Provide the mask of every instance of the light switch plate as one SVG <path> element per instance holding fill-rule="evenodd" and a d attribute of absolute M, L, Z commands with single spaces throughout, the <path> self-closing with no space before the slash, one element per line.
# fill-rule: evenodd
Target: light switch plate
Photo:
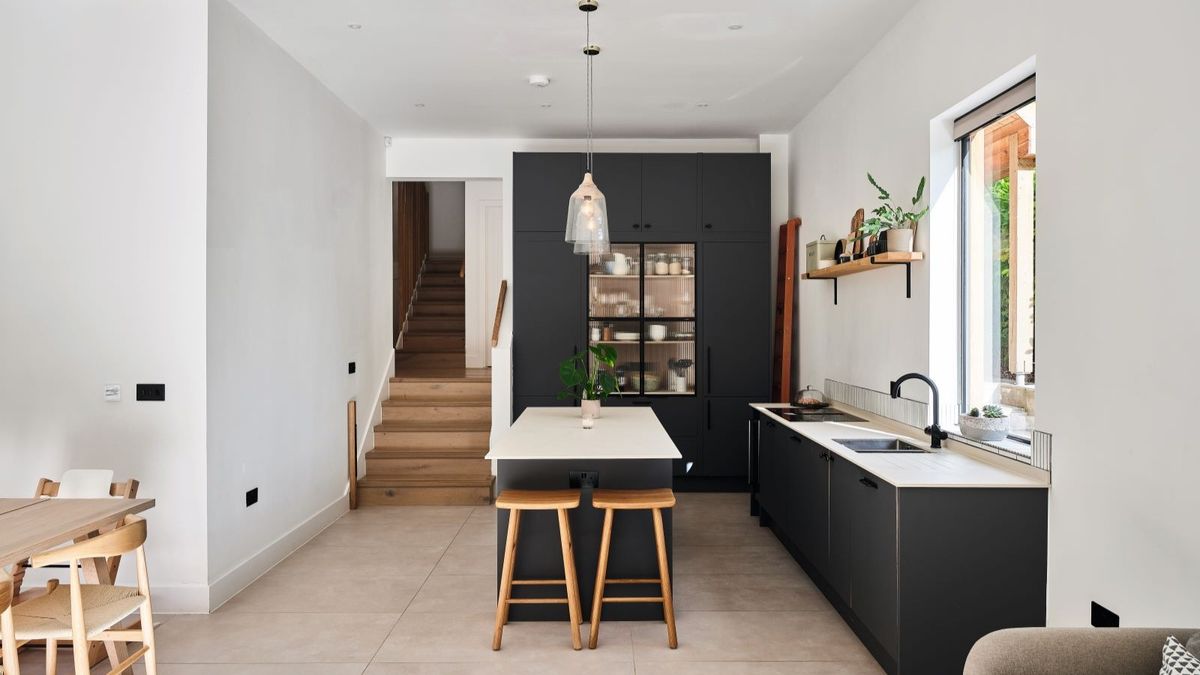
<path fill-rule="evenodd" d="M 121 401 L 121 385 L 117 384 L 108 384 L 104 386 L 104 400 L 110 402 L 117 402 Z"/>

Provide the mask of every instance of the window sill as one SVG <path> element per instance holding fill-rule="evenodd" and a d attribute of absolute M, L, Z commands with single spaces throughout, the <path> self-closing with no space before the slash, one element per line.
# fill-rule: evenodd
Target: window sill
<path fill-rule="evenodd" d="M 980 441 L 968 438 L 961 433 L 957 424 L 948 426 L 945 430 L 949 435 L 951 440 L 983 450 L 1004 456 L 1027 464 L 1032 462 L 1032 447 L 1030 443 L 1009 438 L 999 441 Z"/>

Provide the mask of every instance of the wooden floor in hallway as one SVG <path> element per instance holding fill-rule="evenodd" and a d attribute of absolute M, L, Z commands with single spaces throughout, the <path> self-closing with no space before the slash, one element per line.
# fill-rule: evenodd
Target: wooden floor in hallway
<path fill-rule="evenodd" d="M 737 675 L 874 675 L 883 672 L 828 602 L 768 530 L 747 514 L 745 494 L 680 494 L 674 517 L 675 588 L 679 649 L 667 649 L 664 624 L 657 622 L 605 622 L 597 650 L 572 651 L 567 622 L 512 623 L 506 626 L 502 651 L 490 650 L 496 593 L 496 512 L 494 507 L 446 506 L 369 507 L 351 511 L 212 615 L 167 615 L 158 631 L 162 675 L 460 675 L 480 673 L 604 675 Z M 39 652 L 25 654 L 22 672 L 42 675 Z"/>

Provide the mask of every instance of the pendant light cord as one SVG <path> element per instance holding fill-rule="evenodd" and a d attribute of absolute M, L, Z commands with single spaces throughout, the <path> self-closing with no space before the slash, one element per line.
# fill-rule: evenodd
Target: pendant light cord
<path fill-rule="evenodd" d="M 586 90 L 587 126 L 587 154 L 586 158 L 587 172 L 591 174 L 593 167 L 593 102 L 592 85 L 593 71 L 592 64 L 593 56 L 590 52 L 591 48 L 590 31 L 590 18 L 591 12 L 585 12 L 585 43 L 586 65 Z"/>

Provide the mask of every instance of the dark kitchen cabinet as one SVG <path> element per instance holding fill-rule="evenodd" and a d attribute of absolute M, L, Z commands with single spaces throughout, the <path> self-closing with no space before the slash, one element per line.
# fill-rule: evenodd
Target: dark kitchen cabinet
<path fill-rule="evenodd" d="M 701 217 L 704 235 L 731 233 L 769 239 L 770 205 L 770 156 L 766 154 L 705 154 L 701 156 Z"/>
<path fill-rule="evenodd" d="M 748 458 L 746 451 L 749 426 L 754 411 L 749 405 L 759 400 L 751 398 L 728 398 L 708 397 L 704 402 L 702 431 L 703 443 L 699 475 L 714 477 L 747 477 Z"/>
<path fill-rule="evenodd" d="M 866 472 L 857 469 L 855 485 L 856 492 L 851 499 L 852 504 L 850 553 L 851 605 L 854 613 L 885 650 L 894 658 L 897 654 L 897 585 L 896 488 Z"/>
<path fill-rule="evenodd" d="M 769 395 L 771 350 L 769 330 L 763 330 L 768 325 L 762 317 L 770 317 L 769 248 L 760 242 L 722 242 L 702 242 L 699 266 L 703 269 L 701 302 L 703 327 L 701 355 L 706 393 L 711 396 L 746 396 L 758 401 L 766 401 Z"/>
<path fill-rule="evenodd" d="M 552 232 L 565 233 L 568 200 L 570 196 L 583 180 L 583 155 L 579 153 L 514 153 L 513 194 L 513 226 L 515 232 Z"/>
<path fill-rule="evenodd" d="M 798 450 L 795 455 L 796 496 L 792 503 L 796 525 L 795 544 L 802 554 L 822 573 L 827 573 L 829 565 L 829 453 L 813 441 L 792 433 L 791 438 L 798 439 Z"/>
<path fill-rule="evenodd" d="M 684 457 L 675 464 L 680 489 L 745 489 L 747 474 L 748 403 L 767 400 L 770 392 L 771 336 L 769 210 L 752 210 L 722 219 L 719 227 L 707 234 L 701 226 L 703 166 L 707 156 L 715 172 L 710 172 L 703 190 L 731 214 L 745 204 L 770 201 L 769 162 L 765 155 L 738 155 L 742 160 L 723 162 L 715 156 L 681 153 L 597 153 L 592 160 L 597 186 L 605 193 L 612 247 L 633 262 L 625 274 L 606 268 L 615 258 L 577 257 L 563 240 L 568 197 L 578 186 L 584 170 L 583 156 L 577 153 L 514 153 L 513 394 L 515 416 L 530 405 L 549 405 L 560 388 L 557 365 L 574 351 L 605 341 L 618 350 L 618 369 L 627 377 L 621 395 L 607 405 L 650 405 Z M 652 275 L 645 270 L 651 255 L 692 265 L 693 274 Z M 658 324 L 666 325 L 667 339 L 654 340 L 650 332 Z M 718 177 L 724 171 L 732 175 L 724 184 Z M 761 179 L 746 198 L 747 185 Z M 749 167 L 752 175 L 743 175 L 738 167 Z M 637 340 L 616 333 L 637 333 Z"/>
<path fill-rule="evenodd" d="M 649 237 L 661 237 L 665 234 L 694 236 L 699 231 L 698 172 L 698 157 L 694 154 L 659 153 L 642 155 L 642 178 L 644 187 L 642 193 L 642 232 Z"/>
<path fill-rule="evenodd" d="M 574 255 L 560 234 L 517 234 L 513 263 L 513 366 L 515 374 L 512 394 L 517 399 L 532 396 L 553 396 L 562 389 L 558 374 L 558 363 L 585 346 L 583 295 L 584 256 Z"/>
<path fill-rule="evenodd" d="M 611 241 L 630 241 L 633 236 L 641 233 L 643 189 L 642 168 L 642 155 L 623 153 L 605 153 L 593 155 L 593 178 L 604 195 L 609 221 L 609 235 Z"/>
<path fill-rule="evenodd" d="M 894 486 L 766 414 L 758 415 L 757 461 L 752 481 L 756 488 L 755 501 L 773 528 L 886 671 L 891 674 L 960 673 L 971 646 L 984 635 L 1003 628 L 1045 625 L 1047 491 L 1043 488 L 923 488 Z"/>
<path fill-rule="evenodd" d="M 855 507 L 854 500 L 859 493 L 860 487 L 857 482 L 859 475 L 858 468 L 842 458 L 834 456 L 830 463 L 829 480 L 829 545 L 828 574 L 827 579 L 838 599 L 849 606 L 852 600 L 851 553 L 853 524 Z"/>

